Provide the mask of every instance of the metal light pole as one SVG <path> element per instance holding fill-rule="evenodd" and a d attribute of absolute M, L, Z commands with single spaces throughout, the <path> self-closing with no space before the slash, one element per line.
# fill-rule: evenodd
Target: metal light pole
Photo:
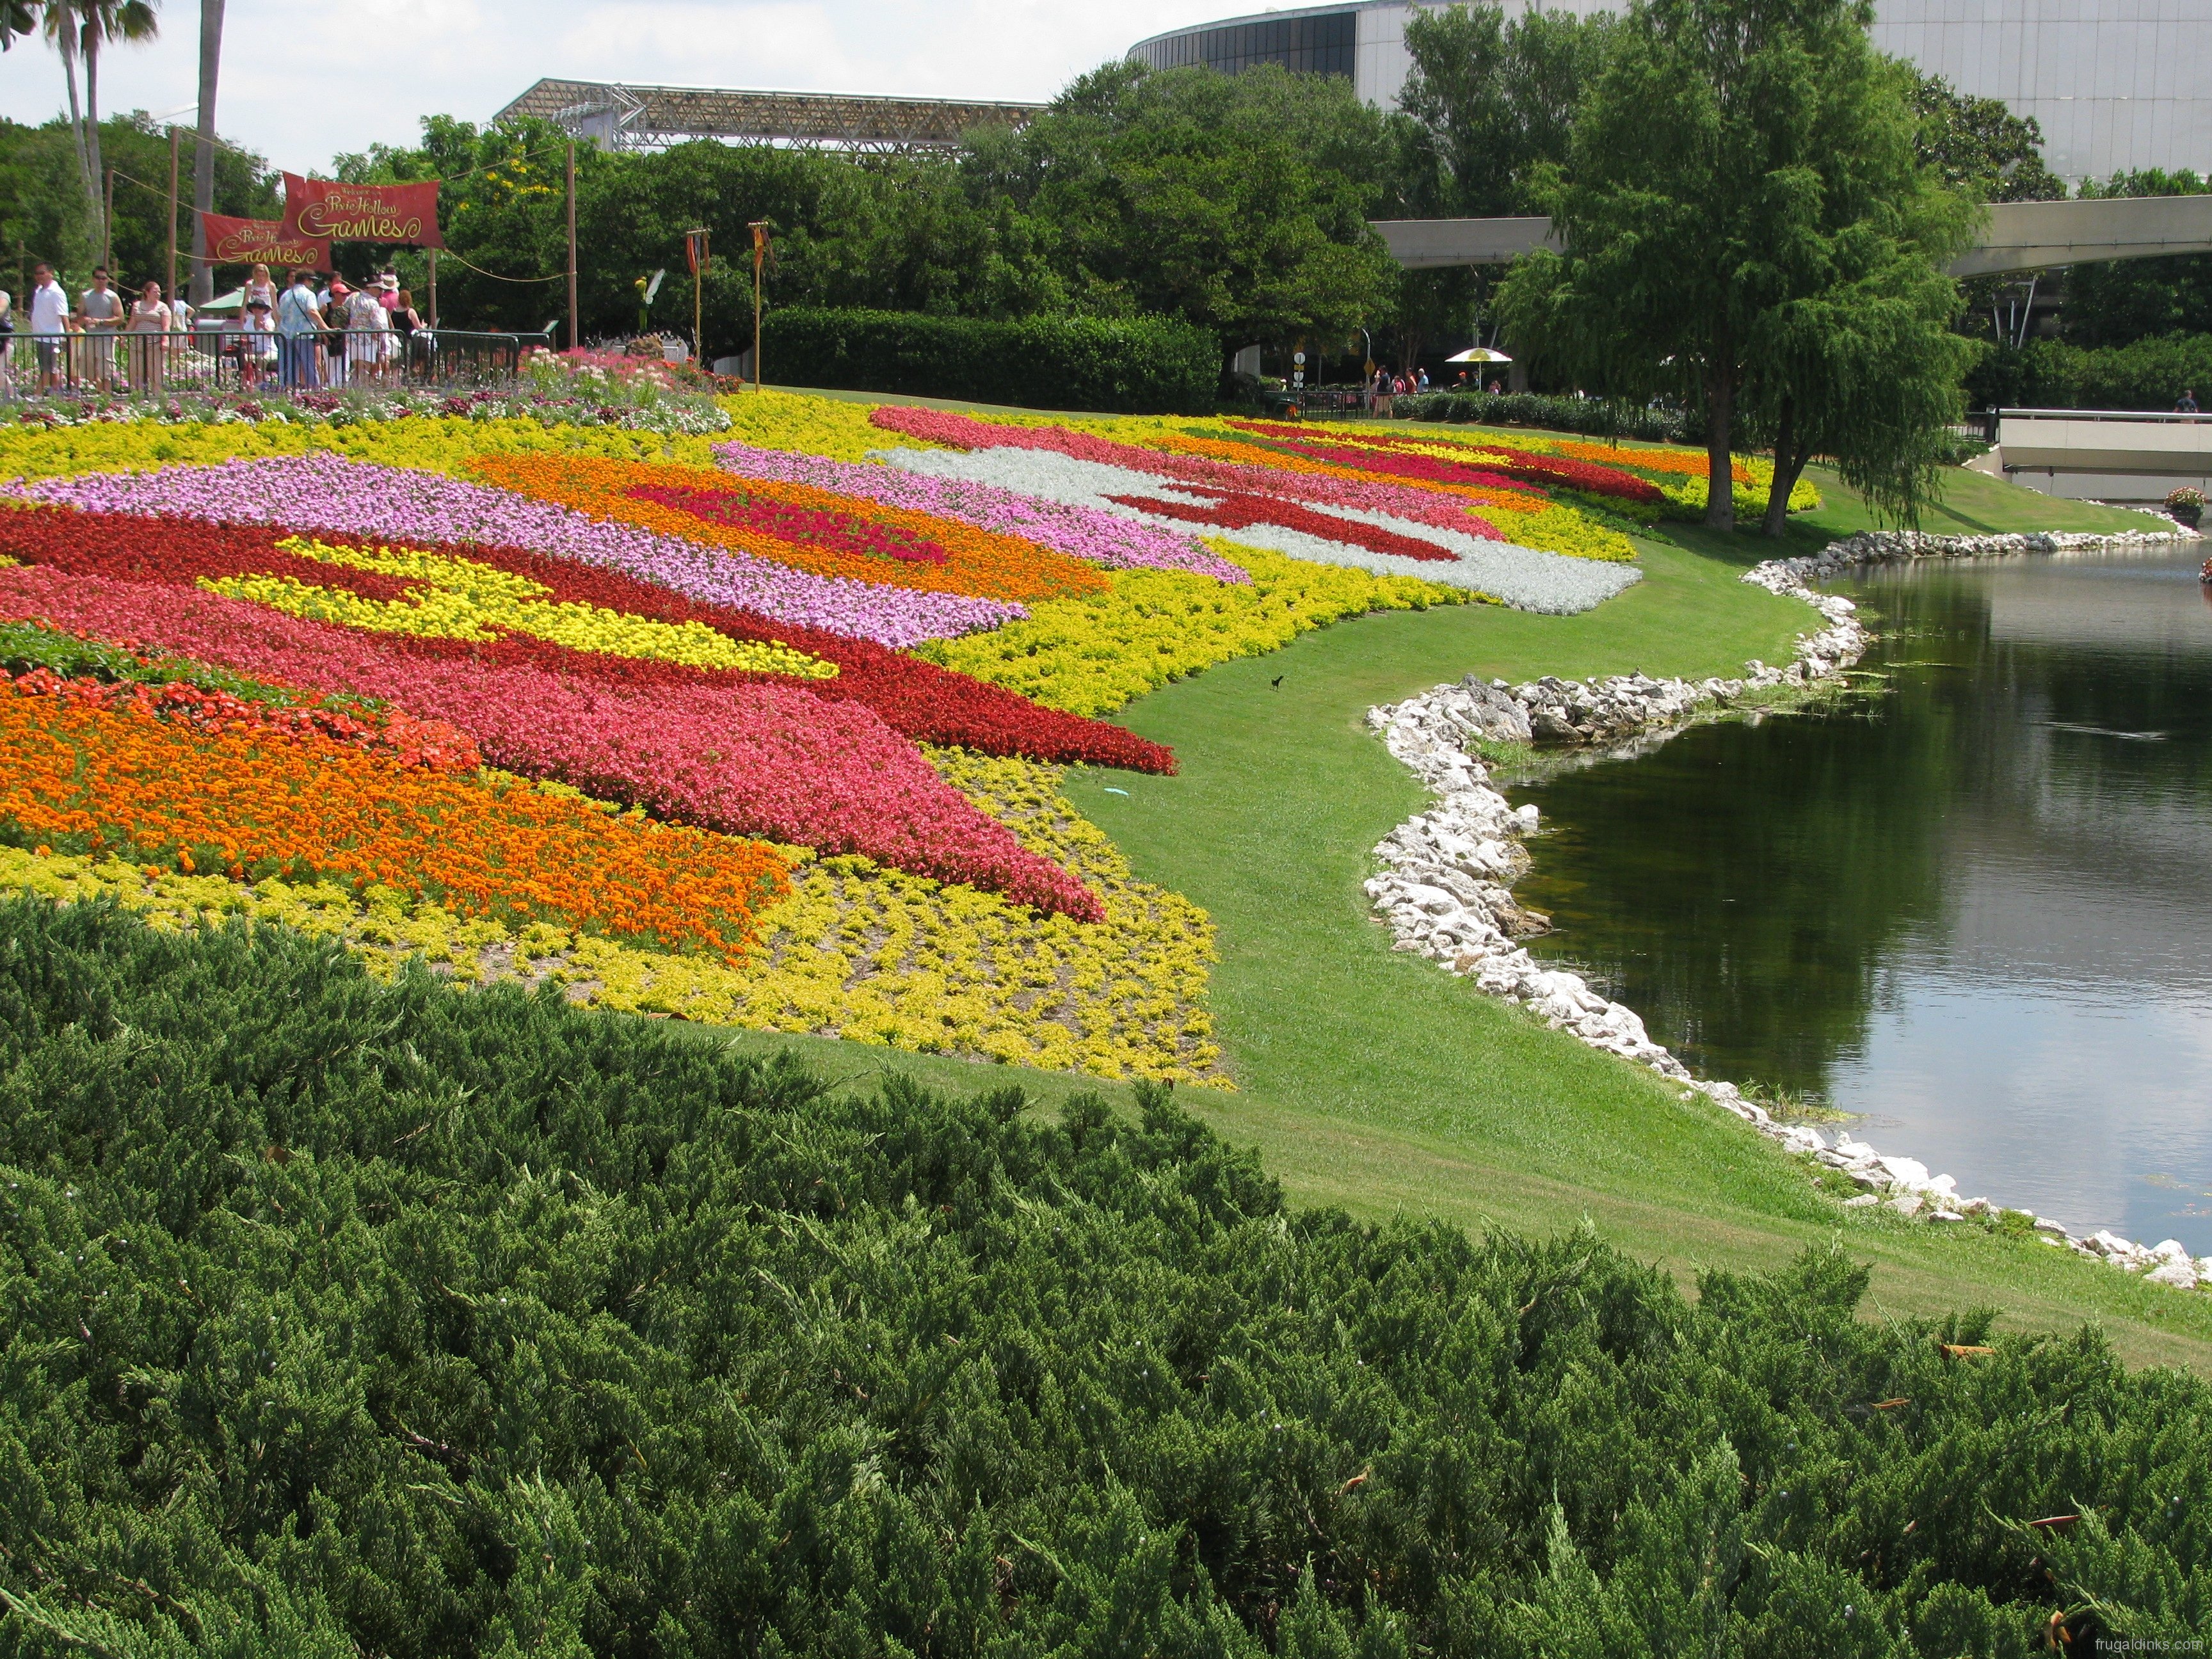
<path fill-rule="evenodd" d="M 575 146 L 571 141 L 567 147 L 566 176 L 567 190 L 568 291 L 570 350 L 580 349 L 576 226 Z"/>
<path fill-rule="evenodd" d="M 173 125 L 169 127 L 170 165 L 168 203 L 167 280 L 165 296 L 173 307 L 179 295 L 177 283 L 177 218 L 179 184 L 179 130 Z"/>

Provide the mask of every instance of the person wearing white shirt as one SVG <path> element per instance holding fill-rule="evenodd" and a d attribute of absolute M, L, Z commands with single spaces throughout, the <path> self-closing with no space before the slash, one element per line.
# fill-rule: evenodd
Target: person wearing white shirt
<path fill-rule="evenodd" d="M 318 331 L 323 326 L 323 313 L 316 300 L 309 272 L 295 271 L 292 282 L 280 295 L 276 308 L 276 326 L 281 339 L 281 371 L 283 384 L 289 389 L 312 389 L 318 384 L 317 362 Z"/>
<path fill-rule="evenodd" d="M 42 262 L 35 267 L 29 313 L 30 332 L 35 343 L 40 386 L 46 392 L 60 388 L 64 366 L 64 348 L 70 313 L 69 299 L 50 265 Z"/>

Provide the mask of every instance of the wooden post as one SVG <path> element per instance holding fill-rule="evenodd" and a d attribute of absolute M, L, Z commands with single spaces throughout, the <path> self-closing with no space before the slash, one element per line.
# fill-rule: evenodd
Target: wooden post
<path fill-rule="evenodd" d="M 173 309 L 179 295 L 176 275 L 177 259 L 177 218 L 179 182 L 179 130 L 173 125 L 169 127 L 170 160 L 167 235 L 167 276 L 165 296 Z"/>
<path fill-rule="evenodd" d="M 763 381 L 761 345 L 762 275 L 766 244 L 765 230 L 768 221 L 752 222 L 750 227 L 753 234 L 754 307 L 753 354 L 754 384 L 757 392 L 762 387 Z"/>
<path fill-rule="evenodd" d="M 438 325 L 437 275 L 438 250 L 434 247 L 428 250 L 428 326 L 434 331 Z"/>
<path fill-rule="evenodd" d="M 708 232 L 703 228 L 696 233 L 698 242 L 693 262 L 695 294 L 695 324 L 692 344 L 695 356 L 703 363 L 703 346 L 702 334 L 703 320 L 703 280 L 708 240 Z"/>
<path fill-rule="evenodd" d="M 566 169 L 567 186 L 568 288 L 570 349 L 580 349 L 576 228 L 575 145 L 571 142 L 568 144 Z"/>
<path fill-rule="evenodd" d="M 109 272 L 111 283 L 119 289 L 120 283 L 114 283 L 112 248 L 112 208 L 114 170 L 112 165 L 106 169 L 105 201 L 104 208 L 102 264 Z"/>

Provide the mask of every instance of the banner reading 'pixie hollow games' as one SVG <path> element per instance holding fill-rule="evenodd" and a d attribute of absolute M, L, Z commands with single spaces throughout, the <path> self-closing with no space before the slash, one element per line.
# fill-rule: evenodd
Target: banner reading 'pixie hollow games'
<path fill-rule="evenodd" d="M 283 223 L 287 234 L 297 240 L 351 240 L 429 247 L 443 247 L 436 221 L 438 182 L 370 185 L 311 179 L 284 173 L 285 203 Z"/>
<path fill-rule="evenodd" d="M 282 222 L 235 217 L 202 212 L 208 258 L 215 264 L 266 264 L 275 270 L 330 269 L 329 240 L 298 239 L 289 236 Z"/>

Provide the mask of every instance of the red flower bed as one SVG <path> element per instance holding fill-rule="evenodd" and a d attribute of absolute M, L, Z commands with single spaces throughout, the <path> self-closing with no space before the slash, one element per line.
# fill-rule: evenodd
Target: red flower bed
<path fill-rule="evenodd" d="M 1374 551 L 1417 560 L 1451 562 L 1458 556 L 1450 550 L 1364 522 L 1314 511 L 1281 499 L 1184 485 L 1184 492 L 1212 495 L 1217 500 L 1205 507 L 1165 499 L 1115 495 L 1107 499 L 1147 512 L 1188 521 L 1229 528 L 1248 528 L 1261 524 L 1273 525 Z"/>
<path fill-rule="evenodd" d="M 626 491 L 630 497 L 680 509 L 705 521 L 751 530 L 791 542 L 815 544 L 859 556 L 886 557 L 907 562 L 945 564 L 949 556 L 942 544 L 853 514 L 753 497 L 732 489 L 635 486 Z"/>
<path fill-rule="evenodd" d="M 510 635 L 492 644 L 409 637 L 408 647 L 420 654 L 542 668 L 628 685 L 775 684 L 828 701 L 861 703 L 910 738 L 990 754 L 1168 774 L 1176 769 L 1172 751 L 1111 724 L 1043 708 L 1017 694 L 875 644 L 694 599 L 615 570 L 519 549 L 472 544 L 454 553 L 538 583 L 561 601 L 591 605 L 673 624 L 697 622 L 738 640 L 780 642 L 839 666 L 834 678 L 799 680 L 574 650 L 526 635 Z M 203 578 L 271 573 L 386 601 L 404 599 L 407 580 L 285 554 L 276 544 L 293 532 L 279 526 L 219 526 L 200 520 L 100 514 L 66 508 L 31 508 L 0 512 L 0 551 L 30 564 L 131 581 L 190 585 Z"/>
<path fill-rule="evenodd" d="M 1510 452 L 1485 452 L 1479 465 L 1443 460 L 1432 456 L 1389 453 L 1394 447 L 1419 443 L 1418 437 L 1386 434 L 1353 444 L 1326 443 L 1289 426 L 1239 421 L 1230 422 L 1239 429 L 1279 440 L 1288 451 L 1310 459 L 1434 482 L 1474 484 L 1521 481 L 1551 484 L 1630 501 L 1659 502 L 1666 498 L 1657 485 L 1629 472 L 1570 459 Z"/>
<path fill-rule="evenodd" d="M 530 776 L 556 779 L 603 799 L 640 805 L 659 817 L 736 835 L 759 835 L 997 891 L 1012 901 L 1093 921 L 1102 915 L 1096 896 L 1062 868 L 1021 848 L 1011 833 L 945 783 L 911 745 L 860 704 L 815 698 L 789 681 L 720 685 L 611 685 L 524 666 L 452 659 L 418 649 L 425 641 L 337 628 L 199 590 L 34 568 L 0 568 L 0 620 L 40 620 L 109 641 L 126 640 L 307 690 L 379 697 L 419 718 L 446 720 L 470 734 L 491 763 Z"/>

